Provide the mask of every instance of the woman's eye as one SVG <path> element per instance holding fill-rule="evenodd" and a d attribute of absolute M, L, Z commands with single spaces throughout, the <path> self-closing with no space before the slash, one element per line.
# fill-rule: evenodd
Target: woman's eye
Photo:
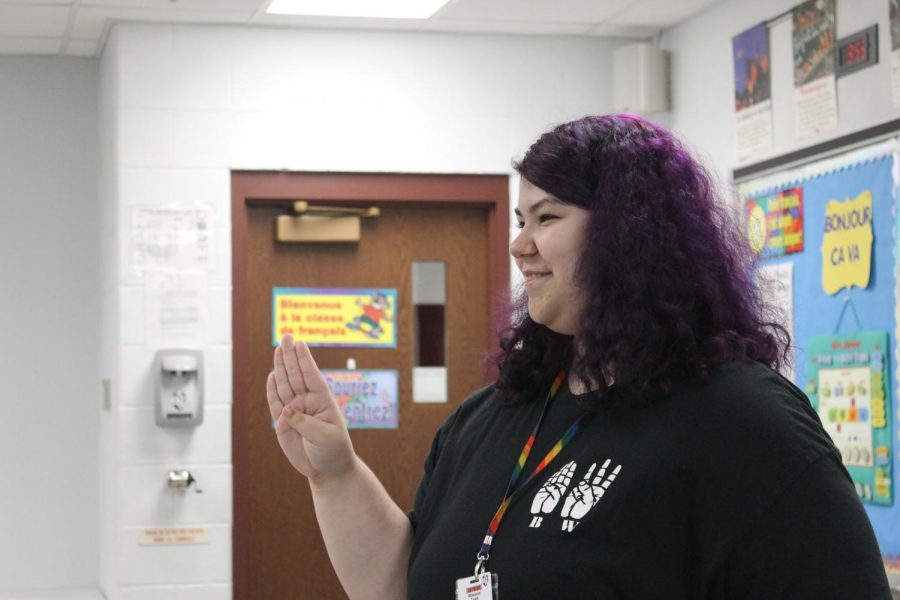
<path fill-rule="evenodd" d="M 559 218 L 555 215 L 551 214 L 545 214 L 537 216 L 538 223 L 544 223 L 554 219 Z M 525 227 L 525 221 L 516 221 L 516 228 L 521 229 Z"/>

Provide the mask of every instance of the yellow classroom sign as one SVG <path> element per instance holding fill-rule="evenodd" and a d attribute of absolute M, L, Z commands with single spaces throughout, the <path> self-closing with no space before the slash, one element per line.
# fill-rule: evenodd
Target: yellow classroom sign
<path fill-rule="evenodd" d="M 396 322 L 397 290 L 393 289 L 364 289 L 360 288 L 344 289 L 318 288 L 273 288 L 272 300 L 273 328 L 272 341 L 275 346 L 286 333 L 313 346 L 352 347 L 397 347 Z"/>
<path fill-rule="evenodd" d="M 873 237 L 873 207 L 871 191 L 866 190 L 854 199 L 848 199 L 844 202 L 830 201 L 826 208 L 822 249 L 822 285 L 826 293 L 833 295 L 845 288 L 855 285 L 861 288 L 866 288 L 870 280 Z"/>

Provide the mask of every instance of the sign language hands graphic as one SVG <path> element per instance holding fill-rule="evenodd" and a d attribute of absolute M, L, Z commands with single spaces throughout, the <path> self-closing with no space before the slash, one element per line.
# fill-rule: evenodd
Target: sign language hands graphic
<path fill-rule="evenodd" d="M 576 469 L 576 463 L 571 461 L 552 476 L 548 480 L 539 490 L 535 495 L 532 502 L 531 511 L 532 514 L 538 514 L 542 513 L 547 514 L 552 513 L 556 506 L 567 490 Z"/>
<path fill-rule="evenodd" d="M 621 465 L 617 465 L 607 476 L 607 470 L 612 460 L 607 459 L 594 477 L 592 475 L 598 463 L 593 463 L 583 478 L 566 498 L 561 511 L 562 518 L 566 519 L 581 520 L 592 507 L 601 499 L 605 492 L 613 482 L 621 469 Z"/>

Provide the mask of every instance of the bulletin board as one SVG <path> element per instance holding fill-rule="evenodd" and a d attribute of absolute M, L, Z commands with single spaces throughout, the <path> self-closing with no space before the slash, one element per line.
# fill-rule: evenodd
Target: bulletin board
<path fill-rule="evenodd" d="M 792 306 L 784 307 L 790 315 L 793 363 L 790 375 L 799 388 L 806 392 L 840 451 L 875 531 L 883 555 L 900 555 L 900 504 L 897 500 L 897 467 L 900 463 L 900 443 L 897 406 L 898 358 L 898 255 L 897 180 L 900 173 L 900 141 L 892 140 L 739 184 L 751 244 L 759 254 L 759 268 L 784 266 L 791 275 Z"/>

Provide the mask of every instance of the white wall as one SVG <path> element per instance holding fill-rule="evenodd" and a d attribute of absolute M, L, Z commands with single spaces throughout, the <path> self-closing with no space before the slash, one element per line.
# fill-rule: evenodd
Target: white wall
<path fill-rule="evenodd" d="M 798 140 L 794 132 L 793 83 L 791 34 L 792 22 L 790 17 L 781 20 L 770 29 L 774 147 L 739 164 L 734 160 L 734 100 L 731 37 L 763 21 L 770 19 L 800 3 L 796 0 L 729 0 L 666 32 L 662 37 L 661 47 L 671 52 L 672 66 L 671 74 L 673 109 L 668 123 L 695 147 L 701 151 L 724 179 L 729 177 L 732 169 L 777 156 L 899 118 L 900 110 L 892 106 L 888 0 L 838 0 L 836 17 L 837 37 L 841 38 L 877 23 L 879 28 L 879 64 L 837 80 L 839 126 L 835 129 L 806 140 Z"/>
<path fill-rule="evenodd" d="M 0 57 L 0 288 L 0 465 L 0 592 L 60 587 L 94 587 L 98 577 L 98 414 L 100 403 L 97 363 L 99 241 L 97 190 L 97 138 L 98 62 L 92 59 Z"/>
<path fill-rule="evenodd" d="M 104 533 L 102 588 L 110 599 L 229 599 L 231 592 L 231 378 L 230 169 L 476 173 L 510 173 L 510 158 L 520 154 L 548 124 L 611 108 L 611 52 L 617 42 L 597 39 L 342 31 L 123 25 L 115 27 L 101 65 L 103 120 L 113 124 L 105 134 L 102 174 L 104 214 L 116 214 L 111 237 L 104 233 L 103 248 L 118 257 L 104 272 L 102 370 L 113 378 L 114 408 L 103 420 L 102 455 L 113 458 L 101 465 L 104 481 L 111 481 L 102 500 L 114 525 Z M 213 208 L 213 248 L 218 261 L 205 275 L 203 308 L 208 318 L 194 345 L 204 351 L 208 370 L 206 420 L 196 431 L 166 431 L 153 425 L 150 369 L 157 344 L 147 300 L 152 298 L 146 278 L 131 268 L 128 247 L 133 207 L 197 201 Z M 205 526 L 211 543 L 192 546 L 151 548 L 137 545 L 141 528 L 182 524 Z M 164 485 L 167 469 L 187 465 L 203 484 L 204 494 L 173 495 Z"/>

